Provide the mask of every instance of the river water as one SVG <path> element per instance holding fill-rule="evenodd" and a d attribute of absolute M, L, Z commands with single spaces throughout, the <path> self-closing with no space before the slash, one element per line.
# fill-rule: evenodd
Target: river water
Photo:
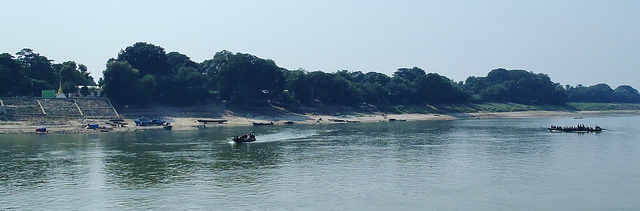
<path fill-rule="evenodd" d="M 640 127 L 640 116 L 615 116 L 611 117 L 575 119 L 547 118 L 404 122 L 275 126 L 221 127 L 182 131 L 151 130 L 138 132 L 91 134 L 0 134 L 0 209 L 61 210 L 182 210 L 186 209 L 207 210 L 621 210 L 640 210 Z M 545 130 L 550 125 L 574 126 L 578 124 L 593 126 L 597 124 L 608 130 L 600 133 L 556 133 Z M 257 133 L 258 141 L 240 145 L 229 142 L 232 136 L 250 131 Z"/>

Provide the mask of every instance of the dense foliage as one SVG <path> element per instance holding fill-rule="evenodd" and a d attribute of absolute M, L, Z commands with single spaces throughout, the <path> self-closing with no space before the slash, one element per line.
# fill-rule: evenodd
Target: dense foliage
<path fill-rule="evenodd" d="M 605 103 L 636 103 L 640 102 L 640 95 L 637 90 L 627 85 L 623 85 L 618 87 L 614 90 L 609 86 L 605 84 L 599 84 L 587 87 L 580 85 L 576 87 L 567 86 L 567 90 L 568 100 L 572 102 L 582 102 Z"/>
<path fill-rule="evenodd" d="M 463 86 L 466 90 L 474 94 L 474 100 L 490 102 L 511 102 L 525 104 L 562 104 L 566 102 L 566 97 L 565 90 L 557 83 L 552 82 L 546 74 L 536 74 L 532 72 L 528 72 L 523 70 L 515 70 L 495 69 L 488 73 L 487 77 L 469 77 Z"/>
<path fill-rule="evenodd" d="M 429 73 L 418 67 L 397 69 L 391 76 L 380 73 L 342 70 L 330 73 L 320 71 L 288 70 L 277 66 L 274 61 L 249 54 L 220 51 L 211 58 L 200 63 L 194 62 L 186 55 L 176 52 L 166 53 L 164 48 L 149 43 L 139 42 L 120 51 L 117 58 L 109 59 L 100 82 L 106 93 L 116 105 L 135 105 L 142 106 L 152 103 L 175 105 L 189 105 L 210 100 L 238 104 L 274 104 L 287 107 L 305 106 L 338 105 L 358 106 L 362 105 L 403 106 L 439 104 L 453 104 L 495 102 L 510 102 L 529 105 L 561 105 L 567 102 L 607 102 L 640 103 L 640 95 L 637 90 L 627 85 L 619 86 L 615 90 L 605 84 L 590 86 L 564 87 L 554 82 L 545 74 L 516 70 L 496 69 L 491 71 L 484 77 L 469 77 L 463 82 L 457 82 L 436 73 Z M 28 49 L 16 53 L 17 59 L 8 53 L 0 54 L 0 96 L 38 96 L 41 89 L 56 89 L 61 82 L 64 92 L 73 92 L 77 85 L 92 85 L 94 80 L 89 76 L 86 66 L 70 61 L 53 65 L 50 60 Z"/>
<path fill-rule="evenodd" d="M 16 57 L 8 53 L 4 53 L 0 54 L 0 96 L 33 96 L 40 97 L 42 90 L 58 90 L 61 84 L 63 89 L 66 93 L 75 92 L 78 85 L 95 85 L 94 79 L 89 74 L 87 67 L 81 64 L 77 65 L 74 61 L 69 61 L 58 64 L 53 62 L 46 57 L 34 52 L 30 49 L 26 48 L 16 53 Z"/>

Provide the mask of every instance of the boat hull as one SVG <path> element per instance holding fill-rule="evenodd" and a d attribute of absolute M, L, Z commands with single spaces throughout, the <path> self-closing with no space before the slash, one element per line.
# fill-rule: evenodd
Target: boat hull
<path fill-rule="evenodd" d="M 247 143 L 256 141 L 256 138 L 249 138 L 245 139 L 239 138 L 233 138 L 235 139 L 231 139 L 236 143 Z"/>
<path fill-rule="evenodd" d="M 585 133 L 594 132 L 602 132 L 602 129 L 591 129 L 593 130 L 587 129 L 562 129 L 552 128 L 548 128 L 549 131 L 554 132 L 581 132 Z"/>

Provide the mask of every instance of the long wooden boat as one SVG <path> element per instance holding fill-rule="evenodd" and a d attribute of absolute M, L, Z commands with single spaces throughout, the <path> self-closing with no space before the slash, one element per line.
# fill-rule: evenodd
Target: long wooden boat
<path fill-rule="evenodd" d="M 596 125 L 595 127 L 585 127 L 584 125 L 580 125 L 575 127 L 571 126 L 561 127 L 563 126 L 552 126 L 548 128 L 549 131 L 556 132 L 602 132 L 603 130 L 602 128 Z"/>
<path fill-rule="evenodd" d="M 223 119 L 197 119 L 197 121 L 205 124 L 208 123 L 213 123 L 211 122 L 215 123 L 222 124 L 228 121 L 229 120 Z"/>
<path fill-rule="evenodd" d="M 403 121 L 407 121 L 404 119 L 398 119 L 392 118 L 387 120 L 390 122 Z"/>
<path fill-rule="evenodd" d="M 259 122 L 252 122 L 254 126 L 269 125 L 274 125 L 274 123 L 272 122 L 267 123 Z"/>

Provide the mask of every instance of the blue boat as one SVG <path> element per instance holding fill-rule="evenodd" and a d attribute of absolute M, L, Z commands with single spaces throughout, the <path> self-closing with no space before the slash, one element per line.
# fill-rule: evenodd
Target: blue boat
<path fill-rule="evenodd" d="M 39 127 L 41 128 L 36 128 L 36 133 L 47 133 L 47 131 L 46 127 Z"/>
<path fill-rule="evenodd" d="M 84 128 L 89 129 L 98 129 L 99 127 L 99 125 L 97 124 L 86 124 L 88 125 Z"/>
<path fill-rule="evenodd" d="M 160 126 L 165 124 L 166 122 L 166 121 L 159 119 L 154 119 L 142 118 L 138 118 L 140 119 L 135 119 L 134 121 L 137 127 L 138 126 L 154 126 L 152 125 Z"/>

